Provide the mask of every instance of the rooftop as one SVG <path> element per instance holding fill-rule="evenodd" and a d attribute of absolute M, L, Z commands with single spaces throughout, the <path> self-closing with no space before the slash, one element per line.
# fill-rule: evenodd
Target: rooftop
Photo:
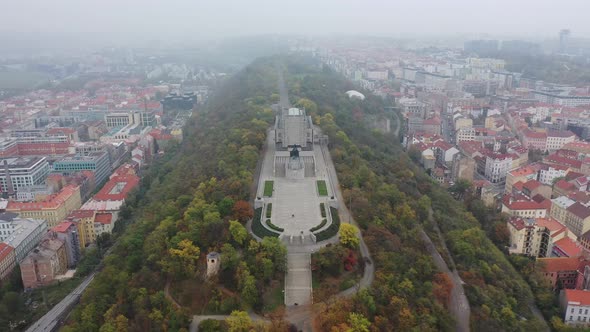
<path fill-rule="evenodd" d="M 14 211 L 49 209 L 54 209 L 58 207 L 62 204 L 78 191 L 79 194 L 79 187 L 74 185 L 66 185 L 60 192 L 56 194 L 50 195 L 46 200 L 39 202 L 21 202 L 9 201 L 7 208 L 7 210 Z"/>
<path fill-rule="evenodd" d="M 94 223 L 100 223 L 104 225 L 109 224 L 111 224 L 113 215 L 112 213 L 97 213 L 95 219 Z"/>
<path fill-rule="evenodd" d="M 567 209 L 567 211 L 579 218 L 583 220 L 589 217 L 590 217 L 590 208 L 585 206 L 579 202 L 575 202 L 574 204 L 570 205 Z"/>
<path fill-rule="evenodd" d="M 139 178 L 135 175 L 129 174 L 124 175 L 113 176 L 93 198 L 94 200 L 99 201 L 120 201 L 124 200 L 132 189 L 136 187 L 139 183 Z"/>
<path fill-rule="evenodd" d="M 547 272 L 568 271 L 573 271 L 577 270 L 579 263 L 580 259 L 577 257 L 552 257 L 548 258 L 538 258 L 537 261 L 541 264 L 543 271 Z"/>
<path fill-rule="evenodd" d="M 44 220 L 32 219 L 19 219 L 19 226 L 4 242 L 16 248 L 20 245 L 23 240 L 24 240 L 32 233 L 37 229 L 41 228 L 46 229 L 48 223 Z"/>
<path fill-rule="evenodd" d="M 590 291 L 581 290 L 569 289 L 565 289 L 565 298 L 568 303 L 576 304 L 584 306 L 590 306 Z"/>
<path fill-rule="evenodd" d="M 0 159 L 0 170 L 4 171 L 4 162 L 6 161 L 10 169 L 17 168 L 30 168 L 34 166 L 36 164 L 40 162 L 45 160 L 45 157 L 17 157 L 15 158 L 4 158 Z"/>
<path fill-rule="evenodd" d="M 569 257 L 577 257 L 581 255 L 583 250 L 581 246 L 576 242 L 572 239 L 568 237 L 564 237 L 554 243 L 554 247 L 558 247 L 559 249 Z"/>
<path fill-rule="evenodd" d="M 59 233 L 64 233 L 75 223 L 67 221 L 64 221 L 59 224 L 53 227 L 51 230 Z"/>
<path fill-rule="evenodd" d="M 13 247 L 3 242 L 0 242 L 0 262 L 2 262 L 14 249 Z"/>

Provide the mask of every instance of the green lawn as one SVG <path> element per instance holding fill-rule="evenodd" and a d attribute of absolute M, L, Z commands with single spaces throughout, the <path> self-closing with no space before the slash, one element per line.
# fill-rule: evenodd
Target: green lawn
<path fill-rule="evenodd" d="M 269 230 L 265 227 L 264 227 L 262 223 L 263 221 L 261 217 L 262 217 L 262 208 L 257 208 L 254 213 L 254 217 L 252 223 L 252 230 L 254 234 L 261 238 L 268 236 L 273 237 L 278 237 L 279 233 Z"/>
<path fill-rule="evenodd" d="M 269 313 L 274 311 L 278 308 L 284 305 L 284 285 L 282 279 L 281 281 L 277 280 L 273 280 L 270 287 L 264 292 L 262 296 L 263 302 L 263 307 L 262 309 L 263 313 Z"/>
<path fill-rule="evenodd" d="M 323 180 L 318 180 L 317 183 L 318 194 L 321 196 L 328 196 L 327 186 L 325 181 Z"/>
<path fill-rule="evenodd" d="M 264 188 L 264 196 L 271 197 L 273 197 L 272 196 L 274 189 L 274 181 L 265 181 Z"/>
<path fill-rule="evenodd" d="M 340 226 L 340 220 L 337 209 L 333 207 L 330 207 L 330 209 L 332 217 L 332 224 L 326 229 L 317 233 L 313 233 L 316 235 L 316 241 L 319 242 L 330 238 L 338 233 Z"/>

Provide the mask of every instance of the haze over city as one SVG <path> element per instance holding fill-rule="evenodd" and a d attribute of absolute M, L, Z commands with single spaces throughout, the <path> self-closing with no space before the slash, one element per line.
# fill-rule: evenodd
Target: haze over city
<path fill-rule="evenodd" d="M 590 37 L 590 24 L 587 19 L 587 14 L 590 10 L 590 2 L 582 0 L 554 0 L 488 1 L 455 0 L 387 1 L 378 0 L 362 1 L 310 1 L 277 1 L 265 0 L 243 1 L 199 1 L 179 0 L 165 1 L 117 0 L 91 1 L 59 0 L 55 1 L 5 1 L 0 15 L 0 40 L 7 40 L 14 44 L 39 43 L 48 47 L 54 45 L 73 46 L 67 43 L 96 46 L 109 45 L 140 44 L 155 40 L 162 41 L 183 41 L 188 42 L 234 36 L 269 34 L 324 35 L 331 34 L 376 35 L 406 38 L 420 36 L 512 36 L 542 39 L 553 38 L 559 29 L 567 28 L 575 32 L 576 37 Z"/>
<path fill-rule="evenodd" d="M 376 1 L 326 0 L 274 1 L 33 0 L 4 2 L 0 7 L 0 330 L 35 332 L 267 332 L 512 331 L 572 332 L 590 329 L 590 28 L 588 0 L 456 0 Z"/>

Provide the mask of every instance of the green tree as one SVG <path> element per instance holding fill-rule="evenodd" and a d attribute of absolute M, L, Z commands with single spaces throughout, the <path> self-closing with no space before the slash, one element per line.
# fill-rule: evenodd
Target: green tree
<path fill-rule="evenodd" d="M 253 275 L 249 275 L 243 280 L 241 294 L 241 299 L 244 304 L 248 307 L 253 307 L 258 301 L 258 289 L 256 285 L 256 280 Z"/>
<path fill-rule="evenodd" d="M 346 331 L 348 332 L 369 332 L 370 325 L 371 325 L 369 320 L 361 314 L 357 313 L 350 313 L 348 318 L 348 322 L 351 328 Z"/>
<path fill-rule="evenodd" d="M 230 332 L 249 332 L 253 325 L 252 321 L 247 312 L 243 311 L 232 311 L 231 315 L 227 318 L 228 330 Z"/>
<path fill-rule="evenodd" d="M 339 230 L 340 236 L 340 243 L 345 246 L 351 248 L 357 248 L 360 241 L 358 237 L 358 228 L 351 224 L 346 223 L 342 223 Z"/>
<path fill-rule="evenodd" d="M 221 251 L 221 264 L 223 269 L 232 269 L 236 268 L 239 262 L 240 258 L 238 253 L 234 247 L 230 244 L 226 243 L 222 246 Z"/>
<path fill-rule="evenodd" d="M 245 227 L 239 222 L 235 220 L 231 220 L 230 223 L 229 230 L 232 237 L 234 241 L 240 245 L 243 245 L 245 240 L 248 238 L 248 233 Z"/>

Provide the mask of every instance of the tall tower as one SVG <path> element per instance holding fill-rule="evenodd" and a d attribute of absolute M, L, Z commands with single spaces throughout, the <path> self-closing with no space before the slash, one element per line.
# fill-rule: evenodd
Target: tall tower
<path fill-rule="evenodd" d="M 568 46 L 571 32 L 569 29 L 561 29 L 559 33 L 559 52 L 562 53 L 567 53 Z"/>

